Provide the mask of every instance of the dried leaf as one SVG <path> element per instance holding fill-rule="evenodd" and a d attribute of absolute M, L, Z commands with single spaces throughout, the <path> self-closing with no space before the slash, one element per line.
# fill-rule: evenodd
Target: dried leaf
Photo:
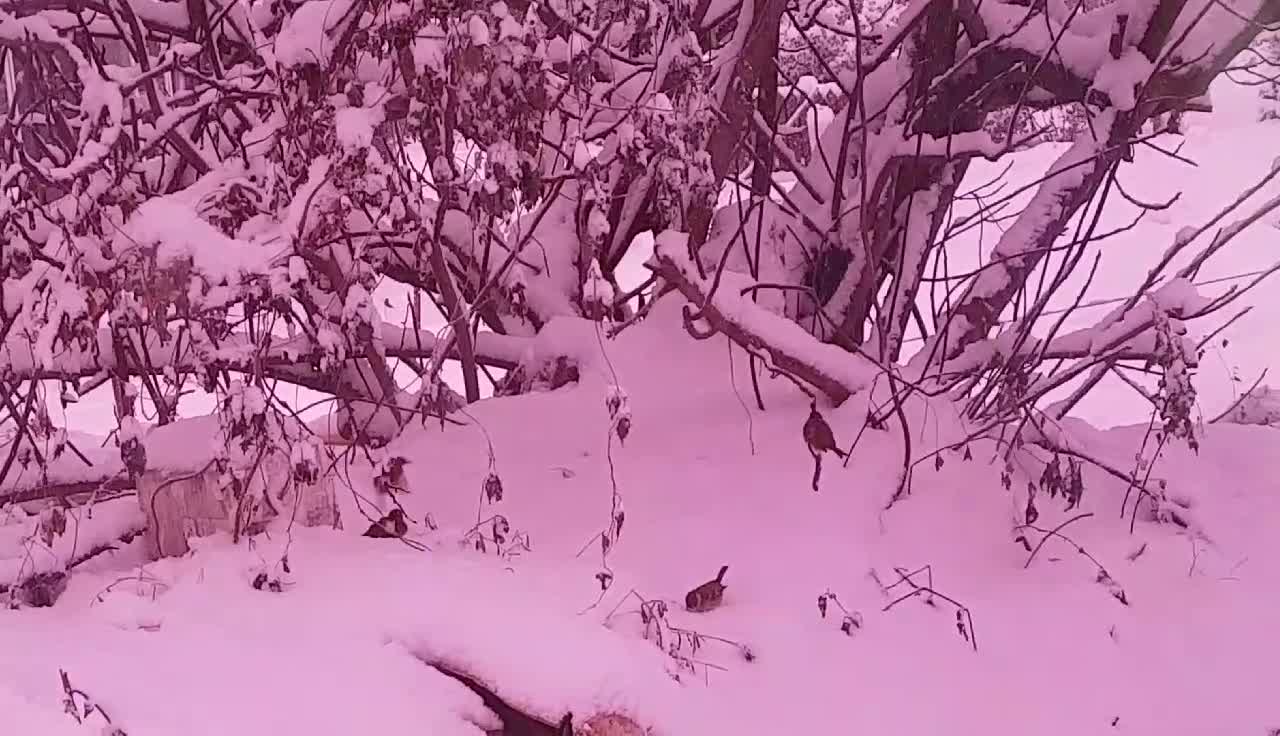
<path fill-rule="evenodd" d="M 1128 606 L 1129 602 L 1126 594 L 1122 587 L 1104 570 L 1100 569 L 1096 581 L 1105 587 L 1111 595 L 1124 605 Z"/>
<path fill-rule="evenodd" d="M 607 571 L 600 571 L 595 576 L 599 583 L 600 583 L 602 592 L 607 591 L 612 583 L 613 575 Z"/>
<path fill-rule="evenodd" d="M 841 625 L 841 631 L 849 636 L 853 636 L 856 632 L 862 628 L 862 624 L 861 615 L 854 613 L 844 616 Z"/>
<path fill-rule="evenodd" d="M 825 619 L 827 612 L 828 599 L 826 595 L 820 595 L 818 598 L 818 607 L 821 617 Z"/>
<path fill-rule="evenodd" d="M 502 501 L 504 489 L 500 478 L 495 472 L 490 472 L 486 477 L 483 484 L 483 490 L 486 497 L 490 503 L 496 503 Z"/>

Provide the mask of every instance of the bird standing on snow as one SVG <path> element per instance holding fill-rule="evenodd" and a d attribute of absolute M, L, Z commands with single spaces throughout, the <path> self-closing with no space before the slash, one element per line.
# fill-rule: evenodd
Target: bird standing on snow
<path fill-rule="evenodd" d="M 722 601 L 724 591 L 726 587 L 722 582 L 729 566 L 725 565 L 720 568 L 719 573 L 715 579 L 700 585 L 689 592 L 686 596 L 686 609 L 692 612 L 706 612 L 719 607 Z"/>
<path fill-rule="evenodd" d="M 815 458 L 819 458 L 821 454 L 828 451 L 833 452 L 843 460 L 847 454 L 838 447 L 832 429 L 817 409 L 816 402 L 811 402 L 811 410 L 803 428 L 803 436 L 811 453 Z"/>
<path fill-rule="evenodd" d="M 363 536 L 375 538 L 401 538 L 407 533 L 408 527 L 404 511 L 399 508 L 394 508 L 376 522 L 371 525 Z"/>

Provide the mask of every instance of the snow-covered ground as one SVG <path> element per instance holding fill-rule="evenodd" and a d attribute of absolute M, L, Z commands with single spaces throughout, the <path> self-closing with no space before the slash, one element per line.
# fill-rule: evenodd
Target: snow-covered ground
<path fill-rule="evenodd" d="M 881 733 L 999 733 L 1262 734 L 1280 724 L 1272 668 L 1280 653 L 1273 620 L 1280 580 L 1279 434 L 1267 427 L 1213 426 L 1197 455 L 1171 445 L 1155 469 L 1206 532 L 1201 539 L 1172 526 L 1140 521 L 1132 535 L 1119 512 L 1125 486 L 1090 470 L 1079 510 L 1042 499 L 1042 529 L 1090 512 L 1061 531 L 1104 566 L 1114 585 L 1100 583 L 1096 565 L 1061 539 L 1049 539 L 1026 570 L 1027 552 L 1010 535 L 1011 501 L 983 444 L 918 471 L 911 496 L 884 512 L 901 453 L 896 433 L 867 431 L 846 469 L 829 459 L 819 494 L 809 490 L 811 464 L 799 433 L 808 405 L 781 381 L 765 382 L 766 412 L 749 411 L 730 385 L 726 343 L 683 341 L 675 304 L 606 346 L 633 413 L 627 444 L 608 443 L 607 366 L 562 391 L 486 402 L 473 408 L 476 426 L 414 429 L 390 449 L 411 459 L 406 505 L 429 552 L 355 535 L 367 524 L 348 500 L 345 532 L 302 530 L 241 546 L 210 538 L 188 558 L 141 565 L 141 541 L 79 569 L 56 608 L 0 613 L 0 733 L 75 733 L 61 713 L 60 668 L 133 734 L 467 734 L 491 719 L 476 696 L 423 664 L 426 660 L 482 676 L 507 701 L 554 722 L 565 711 L 621 710 L 664 734 Z M 506 493 L 500 504 L 479 504 L 481 517 L 499 512 L 532 541 L 532 551 L 510 559 L 454 545 L 476 521 L 481 484 L 490 471 L 488 441 Z M 640 598 L 669 603 L 668 625 L 710 636 L 696 652 L 683 637 L 672 658 L 642 636 Z M 1073 439 L 1119 465 L 1130 464 L 1142 430 L 1098 431 L 1072 425 Z M 600 601 L 600 532 L 611 518 L 610 454 L 627 521 L 607 560 L 613 583 Z M 928 566 L 934 590 L 967 607 L 962 636 L 952 604 L 919 596 L 882 610 L 906 589 L 896 572 Z M 725 606 L 704 615 L 682 611 L 683 593 L 712 576 L 729 564 Z M 863 423 L 853 402 L 828 416 L 846 444 Z M 283 581 L 282 593 L 254 589 L 250 582 L 260 571 Z M 958 430 L 941 415 L 923 426 L 945 440 Z M 817 598 L 828 591 L 837 595 L 821 618 Z M 841 605 L 860 622 L 846 636 Z"/>
<path fill-rule="evenodd" d="M 1079 509 L 1041 498 L 1039 528 L 1052 529 L 1075 518 L 1032 556 L 1011 535 L 1014 502 L 985 443 L 917 468 L 910 496 L 884 511 L 902 463 L 897 432 L 866 431 L 846 467 L 827 459 L 819 493 L 810 490 L 811 461 L 799 433 L 809 406 L 784 380 L 762 382 L 767 411 L 756 411 L 743 355 L 720 338 L 695 343 L 682 332 L 676 303 L 667 303 L 612 342 L 589 330 L 563 336 L 596 356 L 581 383 L 563 390 L 479 403 L 468 426 L 413 428 L 388 450 L 409 458 L 411 535 L 431 551 L 358 536 L 368 523 L 350 492 L 342 494 L 345 531 L 297 529 L 237 546 L 222 538 L 205 539 L 189 557 L 145 564 L 142 539 L 79 567 L 55 608 L 0 612 L 0 734 L 47 735 L 104 733 L 97 714 L 82 728 L 63 712 L 61 670 L 132 736 L 477 734 L 497 725 L 478 697 L 426 663 L 467 671 L 520 709 L 554 723 L 564 713 L 625 712 L 660 734 L 1084 734 L 1266 734 L 1280 727 L 1276 611 L 1280 601 L 1280 432 L 1269 427 L 1205 426 L 1198 455 L 1172 442 L 1154 467 L 1201 533 L 1139 519 L 1132 534 L 1120 510 L 1126 486 L 1089 467 Z M 1144 148 L 1122 182 L 1132 196 L 1155 200 L 1185 192 L 1166 213 L 1108 244 L 1091 298 L 1124 297 L 1182 226 L 1200 224 L 1280 157 L 1280 123 L 1252 123 L 1253 91 L 1220 84 L 1215 117 L 1193 121 L 1181 154 L 1201 162 L 1197 170 Z M 1248 301 L 1256 310 L 1224 333 L 1228 345 L 1208 351 L 1197 382 L 1205 416 L 1217 414 L 1256 373 L 1275 364 L 1280 300 L 1266 287 Z M 1202 272 L 1201 281 L 1253 271 L 1279 259 L 1277 223 L 1265 223 Z M 1128 470 L 1144 441 L 1145 425 L 1100 431 L 1072 421 L 1067 432 L 1077 445 Z M 1077 413 L 1096 426 L 1131 425 L 1147 418 L 1139 397 L 1123 384 L 1103 386 Z M 474 548 L 473 525 L 488 533 L 495 512 L 532 543 L 516 557 Z M 713 576 L 727 564 L 725 605 L 705 615 L 683 611 L 684 593 Z M 963 428 L 939 407 L 919 422 L 918 454 L 958 437 Z M 633 425 L 624 445 L 610 439 L 606 399 L 614 382 L 626 391 Z M 103 434 L 110 429 L 110 407 L 90 398 L 67 412 L 70 428 Z M 866 406 L 855 400 L 827 416 L 844 446 L 862 429 Z M 623 528 L 603 560 L 599 533 L 609 528 L 615 485 L 626 512 Z M 662 647 L 641 622 L 641 602 L 667 602 Z M 1041 170 L 1054 151 L 1049 146 L 1017 158 L 1013 177 Z M 0 545 L 25 535 L 33 522 L 14 513 L 0 520 Z M 493 471 L 506 491 L 496 505 L 482 500 L 482 483 Z M 99 507 L 99 517 L 130 512 L 128 497 Z M 909 597 L 901 573 L 912 581 L 941 595 Z M 349 482 L 367 494 L 370 473 L 355 466 Z M 260 572 L 282 583 L 278 593 L 251 585 Z M 1082 311 L 1080 327 L 1106 306 Z M 1117 199 L 1115 223 L 1131 215 Z"/>

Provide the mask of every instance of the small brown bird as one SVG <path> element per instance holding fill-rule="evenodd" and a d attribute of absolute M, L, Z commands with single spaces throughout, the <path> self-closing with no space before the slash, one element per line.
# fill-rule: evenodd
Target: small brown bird
<path fill-rule="evenodd" d="M 821 453 L 829 451 L 834 452 L 842 460 L 847 454 L 838 447 L 831 427 L 817 410 L 816 402 L 811 402 L 811 410 L 803 428 L 803 435 L 811 453 L 816 459 Z"/>
<path fill-rule="evenodd" d="M 729 566 L 725 565 L 720 568 L 717 578 L 700 585 L 689 592 L 686 596 L 686 609 L 692 612 L 707 612 L 719 607 L 722 601 L 725 588 L 727 587 L 722 582 Z"/>
<path fill-rule="evenodd" d="M 399 508 L 394 508 L 376 522 L 370 526 L 363 536 L 375 538 L 401 538 L 409 531 L 404 511 Z"/>

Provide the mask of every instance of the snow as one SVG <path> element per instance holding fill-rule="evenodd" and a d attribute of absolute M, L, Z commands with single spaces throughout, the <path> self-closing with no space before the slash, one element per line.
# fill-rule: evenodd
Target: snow
<path fill-rule="evenodd" d="M 412 45 L 414 62 L 420 67 L 440 72 L 444 69 L 444 57 L 445 53 L 444 32 L 437 24 L 429 24 L 424 30 L 425 32 L 415 38 Z"/>
<path fill-rule="evenodd" d="M 198 216 L 192 208 L 171 198 L 158 197 L 145 201 L 122 227 L 116 236 L 114 245 L 117 253 L 124 253 L 140 244 L 155 246 L 159 265 L 167 266 L 181 259 L 191 259 L 194 269 L 213 282 L 238 283 L 242 276 L 266 273 L 282 249 L 230 238 Z"/>
<path fill-rule="evenodd" d="M 1124 111 L 1132 110 L 1136 104 L 1136 94 L 1139 87 L 1145 83 L 1154 69 L 1154 64 L 1135 47 L 1128 47 L 1119 59 L 1109 60 L 1098 69 L 1093 78 L 1093 89 L 1105 94 L 1116 109 Z"/>
<path fill-rule="evenodd" d="M 904 156 L 912 156 L 963 157 L 967 155 L 977 155 L 993 159 L 1004 152 L 1004 146 L 994 141 L 986 130 L 966 133 L 960 133 L 944 139 L 937 139 L 926 133 L 908 137 L 899 144 L 897 155 Z"/>
<path fill-rule="evenodd" d="M 346 532 L 303 529 L 237 546 L 222 536 L 203 540 L 189 557 L 144 564 L 137 542 L 78 570 L 55 608 L 0 612 L 0 698 L 14 707 L 1 713 L 43 724 L 60 711 L 59 667 L 134 734 L 423 733 L 475 736 L 494 722 L 477 697 L 427 665 L 464 670 L 511 704 L 552 722 L 565 712 L 619 711 L 664 734 L 757 734 L 878 731 L 891 722 L 895 734 L 1002 733 L 1011 720 L 1030 733 L 1254 733 L 1272 726 L 1274 694 L 1265 673 L 1280 651 L 1269 612 L 1280 577 L 1280 501 L 1270 480 L 1280 469 L 1280 436 L 1268 427 L 1207 427 L 1199 456 L 1169 444 L 1155 470 L 1208 528 L 1212 543 L 1142 520 L 1132 537 L 1115 513 L 1125 486 L 1090 468 L 1081 510 L 1096 514 L 1062 530 L 1104 564 L 1131 602 L 1121 606 L 1075 549 L 1051 539 L 1025 571 L 1026 551 L 1007 540 L 1007 498 L 981 444 L 970 463 L 951 453 L 941 471 L 920 471 L 910 498 L 883 512 L 901 451 L 896 432 L 866 432 L 847 469 L 827 462 L 820 494 L 808 490 L 808 455 L 798 434 L 808 402 L 784 381 L 761 381 L 768 412 L 745 411 L 726 376 L 725 342 L 684 340 L 678 300 L 664 300 L 647 320 L 602 345 L 617 373 L 552 393 L 492 400 L 469 407 L 469 426 L 414 428 L 387 450 L 408 457 L 412 493 L 402 497 L 425 553 L 391 541 L 355 537 L 365 524 L 348 496 Z M 634 427 L 625 447 L 612 446 L 613 472 L 627 506 L 627 524 L 607 558 L 614 582 L 597 606 L 599 553 L 575 554 L 609 516 L 608 407 L 615 385 L 625 389 Z M 476 490 L 487 473 L 490 442 L 507 495 L 483 514 L 501 513 L 533 538 L 533 551 L 508 559 L 456 546 L 476 519 Z M 669 601 L 668 623 L 749 646 L 753 662 L 736 646 L 705 639 L 690 672 L 644 637 L 632 592 Z M 885 584 L 927 563 L 936 588 L 971 611 L 977 651 L 959 635 L 952 610 L 911 599 L 893 607 L 868 572 Z M 1141 443 L 1143 427 L 1099 432 L 1076 421 L 1063 428 L 1077 446 L 1124 467 Z M 706 614 L 686 613 L 677 601 L 724 563 L 730 565 L 725 606 Z M 827 415 L 838 438 L 847 443 L 860 429 L 867 405 L 852 403 Z M 819 616 L 815 601 L 826 590 L 862 620 L 854 637 L 840 632 L 838 615 Z M 1050 529 L 1071 515 L 1046 499 L 1040 526 Z M 259 571 L 282 579 L 281 594 L 251 588 Z M 947 412 L 934 414 L 944 443 L 959 429 Z M 352 481 L 368 489 L 366 472 L 354 467 Z M 429 512 L 442 528 L 432 533 L 422 521 Z"/>
<path fill-rule="evenodd" d="M 1063 231 L 1054 224 L 1061 216 L 1071 192 L 1082 184 L 1098 164 L 1097 155 L 1116 113 L 1109 110 L 1099 115 L 1093 130 L 1084 132 L 1047 169 L 1030 200 L 1022 206 L 1013 222 L 1001 232 L 988 260 L 990 265 L 982 269 L 966 288 L 961 300 L 984 299 L 997 295 L 1010 282 L 1010 267 L 1025 270 L 1036 261 L 1026 262 L 1029 258 L 1039 259 L 1040 254 L 1036 250 L 1043 235 L 1050 233 L 1055 237 Z M 956 344 L 956 337 L 975 327 L 975 320 L 969 316 L 959 315 L 929 339 L 929 343 L 911 360 L 915 366 L 922 367 L 938 357 L 933 348 L 935 344 L 951 346 Z"/>
<path fill-rule="evenodd" d="M 603 148 L 603 145 L 592 143 L 580 139 L 574 143 L 573 154 L 573 164 L 575 168 L 581 170 L 586 168 L 600 153 Z"/>
<path fill-rule="evenodd" d="M 655 257 L 672 265 L 704 295 L 710 295 L 711 304 L 726 320 L 763 339 L 771 346 L 795 356 L 819 370 L 824 375 L 833 378 L 851 393 L 869 385 L 875 373 L 875 367 L 863 357 L 851 354 L 835 346 L 817 342 L 795 322 L 754 304 L 742 290 L 754 283 L 743 275 L 725 271 L 719 275 L 719 288 L 713 290 L 712 285 L 716 276 L 701 278 L 687 256 L 687 236 L 669 230 L 658 235 L 655 247 Z"/>
<path fill-rule="evenodd" d="M 97 140 L 81 140 L 79 154 L 64 166 L 49 168 L 42 173 L 55 181 L 69 179 L 85 171 L 106 156 L 119 138 L 123 116 L 123 97 L 118 83 L 108 81 L 99 75 L 78 47 L 59 34 L 43 15 L 15 17 L 4 11 L 0 11 L 0 38 L 26 43 L 39 43 L 60 48 L 69 57 L 81 85 L 80 113 L 90 120 L 102 120 L 102 129 Z M 0 175 L 0 190 L 6 190 L 19 169 L 16 164 Z"/>
<path fill-rule="evenodd" d="M 123 497 L 99 502 L 67 512 L 67 533 L 55 538 L 52 545 L 45 545 L 38 534 L 40 519 L 36 516 L 28 516 L 17 510 L 0 514 L 0 584 L 6 584 L 32 574 L 63 571 L 70 562 L 99 546 L 113 543 L 124 533 L 131 530 L 141 530 L 145 525 L 135 497 Z"/>
<path fill-rule="evenodd" d="M 375 131 L 383 120 L 384 112 L 381 106 L 369 108 L 361 108 L 349 107 L 338 110 L 335 114 L 335 130 L 338 138 L 347 149 L 360 148 L 366 148 L 372 145 Z"/>
<path fill-rule="evenodd" d="M 33 462 L 27 467 L 18 466 L 13 468 L 0 487 L 0 505 L 2 505 L 4 496 L 11 491 L 23 491 L 47 484 L 59 484 L 83 482 L 104 482 L 117 476 L 122 468 L 117 448 L 112 444 L 102 448 L 99 441 L 82 436 L 69 438 L 91 464 L 87 465 L 78 455 L 68 449 L 56 458 L 52 457 L 52 443 L 40 443 L 37 447 L 49 462 L 43 471 Z M 1 435 L 9 435 L 5 430 Z"/>
<path fill-rule="evenodd" d="M 489 332 L 481 332 L 475 341 L 477 353 L 512 366 L 520 362 L 529 348 L 532 340 L 518 336 L 505 335 Z M 410 328 L 404 328 L 394 324 L 382 322 L 382 340 L 387 347 L 399 350 L 421 350 L 425 353 L 431 353 L 439 341 L 436 334 L 425 330 L 415 331 Z"/>
<path fill-rule="evenodd" d="M 485 46 L 489 44 L 491 37 L 491 32 L 483 17 L 478 14 L 471 15 L 468 25 L 468 31 L 470 35 L 472 43 L 476 46 Z"/>
<path fill-rule="evenodd" d="M 1223 417 L 1223 421 L 1237 424 L 1250 425 L 1262 425 L 1272 427 L 1280 425 L 1280 394 L 1268 385 L 1264 384 L 1253 388 L 1242 396 L 1238 404 L 1231 408 Z"/>
<path fill-rule="evenodd" d="M 1215 60 L 1212 52 L 1226 46 L 1231 38 L 1243 30 L 1262 4 L 1262 0 L 1187 0 L 1172 28 L 1169 38 L 1180 41 L 1175 52 L 1178 58 L 1193 65 L 1208 66 Z"/>
<path fill-rule="evenodd" d="M 277 62 L 285 67 L 293 67 L 309 64 L 326 65 L 335 43 L 331 35 L 340 21 L 348 15 L 352 0 L 311 0 L 302 4 L 287 19 L 274 40 L 274 52 Z"/>
<path fill-rule="evenodd" d="M 482 706 L 478 696 L 421 663 L 393 636 L 394 625 L 370 626 L 359 605 L 335 606 L 327 585 L 301 574 L 286 594 L 270 601 L 271 592 L 253 590 L 244 576 L 255 566 L 255 555 L 226 542 L 196 551 L 197 564 L 151 564 L 148 581 L 125 581 L 106 591 L 107 577 L 67 591 L 79 603 L 66 624 L 79 635 L 60 642 L 45 642 L 42 649 L 6 645 L 6 684 L 38 705 L 57 706 L 57 670 L 49 683 L 44 682 L 47 661 L 60 661 L 77 686 L 92 694 L 130 734 L 215 734 L 254 729 L 278 733 L 408 733 L 407 726 L 449 736 L 478 736 L 496 724 L 495 716 Z M 212 591 L 223 591 L 228 610 L 254 611 L 251 619 L 199 615 Z M 30 613 L 8 614 L 6 636 L 37 632 L 42 622 Z M 353 596 L 394 582 L 385 578 L 347 589 Z M 299 609 L 282 596 L 311 600 L 313 611 L 299 619 Z M 245 652 L 259 652 L 264 658 L 246 669 Z M 358 582 L 361 570 L 347 565 L 347 584 Z M 412 621 L 414 608 L 404 608 L 397 620 Z M 131 686 L 118 678 L 121 671 L 130 671 Z M 309 538 L 297 542 L 297 552 L 309 548 Z M 366 703 L 367 709 L 345 707 L 354 702 Z M 348 552 L 365 546 L 348 542 Z M 282 639 L 275 631 L 290 631 Z"/>
<path fill-rule="evenodd" d="M 1011 466 L 1012 491 L 1001 487 L 1003 445 L 989 438 L 944 450 L 974 430 L 942 396 L 906 401 L 915 467 L 909 494 L 887 508 L 903 472 L 903 435 L 865 427 L 891 390 L 868 361 L 814 341 L 796 324 L 743 296 L 741 274 L 699 276 L 679 233 L 657 236 L 654 259 L 706 294 L 721 317 L 797 355 L 857 392 L 838 408 L 821 407 L 850 461 L 826 460 L 819 493 L 809 489 L 811 460 L 801 435 L 810 400 L 787 381 L 761 374 L 757 409 L 746 354 L 719 335 L 698 342 L 686 335 L 680 294 L 670 294 L 614 339 L 605 326 L 565 314 L 563 284 L 529 279 L 530 301 L 553 318 L 532 338 L 481 334 L 476 348 L 510 366 L 568 357 L 580 368 L 580 380 L 555 391 L 480 401 L 453 415 L 459 424 L 415 423 L 380 455 L 409 457 L 406 507 L 414 546 L 357 535 L 391 503 L 375 494 L 365 459 L 338 467 L 346 530 L 289 529 L 236 544 L 223 536 L 194 541 L 190 556 L 151 562 L 138 540 L 76 566 L 56 607 L 0 612 L 0 734 L 101 734 L 101 724 L 80 727 L 62 710 L 61 669 L 134 736 L 378 733 L 477 736 L 499 726 L 479 697 L 437 669 L 463 671 L 521 709 L 554 724 L 563 713 L 621 712 L 662 735 L 855 733 L 932 734 L 1262 734 L 1278 727 L 1273 670 L 1280 653 L 1274 621 L 1280 582 L 1280 443 L 1273 392 L 1263 386 L 1214 425 L 1206 419 L 1234 402 L 1239 382 L 1210 371 L 1219 355 L 1251 370 L 1274 365 L 1278 299 L 1259 291 L 1255 311 L 1209 344 L 1197 381 L 1204 410 L 1197 454 L 1179 440 L 1151 441 L 1149 425 L 1124 426 L 1151 411 L 1130 388 L 1104 384 L 1069 419 L 1033 430 Z M 1274 261 L 1274 229 L 1257 222 L 1197 274 L 1162 280 L 1130 309 L 1121 309 L 1158 254 L 1169 253 L 1174 274 L 1194 255 L 1165 249 L 1189 223 L 1201 224 L 1275 158 L 1278 128 L 1235 118 L 1191 131 L 1181 152 L 1205 162 L 1197 172 L 1143 147 L 1121 177 L 1135 196 L 1156 201 L 1182 186 L 1187 196 L 1106 245 L 1106 277 L 1050 344 L 1094 356 L 1161 312 L 1195 312 L 1242 273 Z M 37 537 L 42 518 L 0 503 L 0 586 L 34 571 L 57 571 L 138 520 L 136 497 L 98 503 L 47 545 Z M 192 258 L 207 277 L 231 282 L 275 264 L 258 241 L 214 238 L 186 202 L 173 199 L 139 211 L 128 224 L 132 237 L 159 245 L 162 259 Z M 1131 488 L 1088 463 L 1080 508 L 1039 496 L 1040 528 L 1062 530 L 1032 554 L 1008 539 L 1047 456 L 1045 445 L 1087 454 L 1109 468 L 1149 469 L 1157 498 L 1139 499 L 1132 532 L 1124 500 Z M 1055 165 L 1059 176 L 1028 192 L 995 254 L 1017 260 L 1028 255 L 1016 249 L 1058 212 L 1060 191 L 1082 176 L 1092 143 L 1017 153 L 1010 179 L 1021 185 Z M 216 452 L 217 417 L 208 416 L 157 429 L 123 420 L 119 438 L 143 437 L 153 468 L 191 467 Z M 302 4 L 275 49 L 291 64 L 322 54 L 339 7 L 323 0 Z M 379 293 L 360 288 L 348 298 L 349 317 L 369 320 L 385 347 L 443 348 L 437 336 L 379 320 Z M 67 454 L 52 463 L 47 480 L 105 479 L 120 473 L 117 449 L 77 440 L 93 466 Z M 5 343 L 4 364 L 105 368 L 114 357 L 102 335 L 99 356 Z M 725 605 L 704 615 L 682 610 L 683 594 L 723 566 L 729 565 Z M 1148 68 L 1124 58 L 1099 64 L 1097 85 L 1119 103 Z M 82 429 L 111 429 L 110 407 L 87 398 L 60 419 Z M 964 628 L 943 598 L 896 600 L 906 573 L 965 606 Z M 495 513 L 533 545 L 474 547 Z M 300 229 L 302 203 L 325 186 L 329 161 L 316 161 L 284 232 Z M 990 250 L 962 237 L 949 252 L 955 273 L 991 259 Z M 347 145 L 364 145 L 370 111 L 347 109 L 339 127 Z M 641 619 L 640 599 L 667 603 L 661 647 Z M 617 440 L 609 404 L 624 397 L 631 430 L 624 443 Z M 988 357 L 1014 350 L 1007 331 L 973 349 Z M 1071 38 L 1062 47 L 1079 65 L 1094 38 Z M 974 279 L 979 295 L 999 287 L 1001 265 Z M 476 500 L 492 476 L 501 477 L 504 498 Z M 1103 217 L 1105 230 L 1133 215 L 1119 202 Z M 472 243 L 467 222 L 445 221 L 459 245 Z M 260 573 L 280 582 L 280 593 L 251 585 Z M 994 170 L 976 159 L 969 175 L 981 182 Z M 305 279 L 305 263 L 288 261 L 288 278 Z M 1078 278 L 1050 306 L 1069 307 Z M 263 395 L 243 395 L 246 411 L 261 410 Z M 697 651 L 676 629 L 705 635 Z M 41 482 L 24 473 L 6 491 Z M 981 153 L 990 142 L 975 136 L 965 148 Z M 1216 93 L 1221 110 L 1246 103 Z M 229 340 L 224 355 L 242 355 L 243 346 Z M 841 632 L 846 609 L 859 627 Z M 625 497 L 625 529 L 613 517 Z"/>
<path fill-rule="evenodd" d="M 1053 320 L 1071 307 L 1085 285 L 1089 262 L 1096 256 L 1101 258 L 1095 279 L 1086 290 L 1079 309 L 1067 315 L 1057 335 L 1063 348 L 1086 349 L 1066 342 L 1067 337 L 1093 342 L 1095 335 L 1086 334 L 1127 301 L 1148 278 L 1152 265 L 1165 260 L 1164 280 L 1182 272 L 1217 235 L 1219 229 L 1254 212 L 1280 195 L 1280 182 L 1271 181 L 1252 193 L 1234 212 L 1223 214 L 1242 192 L 1266 178 L 1277 154 L 1280 129 L 1275 121 L 1257 123 L 1257 90 L 1221 80 L 1213 84 L 1214 113 L 1186 115 L 1186 135 L 1162 137 L 1153 142 L 1166 151 L 1177 149 L 1180 161 L 1146 145 L 1134 148 L 1135 162 L 1121 166 L 1118 179 L 1128 194 L 1144 202 L 1163 202 L 1181 195 L 1167 210 L 1147 213 L 1133 229 L 1086 247 L 1080 271 L 1068 278 L 1050 300 L 1048 312 Z M 1280 317 L 1280 304 L 1266 280 L 1232 307 L 1193 322 L 1190 337 L 1197 344 L 1248 305 L 1252 310 L 1208 342 L 1195 380 L 1200 414 L 1206 421 L 1226 410 L 1264 369 L 1277 370 L 1272 327 Z M 1242 287 L 1274 265 L 1276 228 L 1262 219 L 1243 229 L 1231 244 L 1212 255 L 1189 280 L 1204 298 L 1218 298 L 1232 287 Z M 975 158 L 961 191 L 991 180 L 1009 166 L 1008 185 L 998 197 L 1011 197 L 1007 213 L 1024 212 L 1025 203 L 1039 197 L 1035 187 L 1014 195 L 1022 187 L 1034 183 L 1071 147 L 1067 144 L 1044 144 L 995 163 Z M 1104 427 L 1143 421 L 1150 415 L 1150 403 L 1118 378 L 1110 375 L 1074 409 L 1074 415 Z M 988 228 L 982 243 L 977 230 L 955 237 L 946 251 L 951 273 L 970 273 L 991 260 L 990 250 L 1013 236 Z M 1099 222 L 1098 231 L 1110 231 L 1130 224 L 1140 211 L 1119 197 L 1110 200 Z M 922 344 L 913 328 L 904 346 L 904 356 L 920 349 Z M 980 270 L 978 279 L 998 283 L 998 266 Z M 956 208 L 956 218 L 971 216 L 977 206 L 966 201 Z M 1063 255 L 1054 253 L 1044 260 L 1055 274 Z M 928 314 L 930 299 L 925 289 L 919 307 Z M 1189 244 L 1185 243 L 1208 223 L 1212 226 Z M 980 359 L 976 351 L 962 360 Z M 1047 335 L 1047 324 L 1036 335 Z M 1066 176 L 1046 180 L 1046 186 Z M 1010 231 L 1021 227 L 1019 217 Z M 1165 286 L 1159 279 L 1152 290 Z M 1013 320 L 1008 311 L 1001 319 Z"/>
<path fill-rule="evenodd" d="M 79 726 L 69 719 L 59 708 L 51 706 L 43 707 L 20 695 L 0 686 L 0 727 L 7 733 L 38 734 L 42 736 L 83 736 L 102 733 L 89 725 Z"/>
<path fill-rule="evenodd" d="M 1024 50 L 1037 57 L 1045 56 L 1053 49 L 1053 60 L 1062 64 L 1079 78 L 1090 79 L 1109 58 L 1108 54 L 1110 27 L 1091 29 L 1086 25 L 1078 25 L 1074 22 L 1064 29 L 1061 20 L 1036 17 L 1028 23 L 1028 8 L 1005 2 L 984 2 L 976 8 L 991 37 L 1000 38 L 1003 45 Z"/>
<path fill-rule="evenodd" d="M 204 416 L 187 418 L 169 425 L 157 426 L 146 432 L 143 439 L 147 454 L 147 469 L 177 471 L 193 471 L 201 469 L 211 460 L 223 454 L 219 420 L 216 413 Z"/>

